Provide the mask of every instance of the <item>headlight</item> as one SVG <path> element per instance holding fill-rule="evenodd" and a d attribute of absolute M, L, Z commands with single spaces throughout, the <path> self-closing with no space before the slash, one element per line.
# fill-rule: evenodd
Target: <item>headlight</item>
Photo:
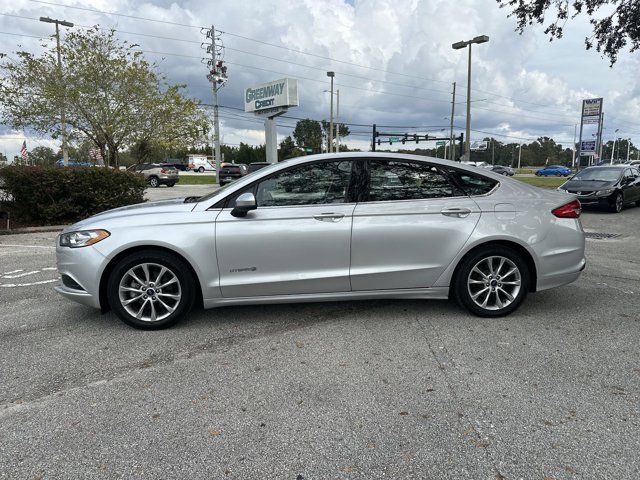
<path fill-rule="evenodd" d="M 78 231 L 61 234 L 59 242 L 60 246 L 75 248 L 89 246 L 99 242 L 108 237 L 111 234 L 105 230 L 85 230 L 83 231 Z"/>
<path fill-rule="evenodd" d="M 596 195 L 600 196 L 603 195 L 608 195 L 614 192 L 615 189 L 604 189 L 606 190 L 601 190 L 596 192 Z"/>

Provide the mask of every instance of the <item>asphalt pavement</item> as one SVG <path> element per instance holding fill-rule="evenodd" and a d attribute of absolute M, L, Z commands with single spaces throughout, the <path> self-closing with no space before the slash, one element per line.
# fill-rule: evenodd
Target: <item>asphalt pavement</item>
<path fill-rule="evenodd" d="M 56 279 L 53 233 L 0 236 L 0 479 L 58 478 L 275 478 L 298 479 L 353 478 L 503 479 L 640 479 L 640 208 L 630 208 L 617 215 L 599 211 L 582 215 L 586 230 L 621 234 L 617 238 L 587 241 L 588 268 L 575 284 L 530 295 L 516 314 L 496 320 L 473 317 L 447 301 L 375 301 L 232 307 L 197 312 L 174 328 L 153 333 L 130 329 L 115 317 L 65 300 L 51 289 Z"/>

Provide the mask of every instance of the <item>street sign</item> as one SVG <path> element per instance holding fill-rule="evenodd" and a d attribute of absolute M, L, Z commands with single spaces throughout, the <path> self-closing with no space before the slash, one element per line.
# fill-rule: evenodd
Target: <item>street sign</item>
<path fill-rule="evenodd" d="M 304 150 L 307 153 L 312 153 L 313 151 L 313 149 L 309 147 L 305 147 Z"/>
<path fill-rule="evenodd" d="M 390 137 L 389 140 L 391 142 L 398 142 L 400 140 L 399 137 Z"/>
<path fill-rule="evenodd" d="M 445 146 L 447 142 L 444 140 L 440 140 L 442 141 L 436 141 L 436 146 Z"/>

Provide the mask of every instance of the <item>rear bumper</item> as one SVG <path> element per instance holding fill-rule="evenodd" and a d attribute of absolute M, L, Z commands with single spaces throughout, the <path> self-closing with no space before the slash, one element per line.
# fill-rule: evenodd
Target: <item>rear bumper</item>
<path fill-rule="evenodd" d="M 577 280 L 580 276 L 582 272 L 586 267 L 586 259 L 583 257 L 577 267 L 577 270 L 572 272 L 549 276 L 539 277 L 536 286 L 536 291 L 539 291 L 557 287 L 571 283 Z"/>

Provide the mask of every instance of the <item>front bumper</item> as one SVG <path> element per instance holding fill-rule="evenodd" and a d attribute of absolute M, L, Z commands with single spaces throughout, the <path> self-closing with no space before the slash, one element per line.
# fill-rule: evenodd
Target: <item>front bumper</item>
<path fill-rule="evenodd" d="M 57 285 L 53 288 L 63 296 L 82 304 L 96 308 L 100 308 L 99 290 L 100 286 L 100 276 L 107 259 L 93 246 L 78 248 L 61 247 L 57 238 L 56 253 L 56 262 L 58 271 L 60 276 L 68 276 L 74 283 L 75 288 L 62 284 Z"/>

